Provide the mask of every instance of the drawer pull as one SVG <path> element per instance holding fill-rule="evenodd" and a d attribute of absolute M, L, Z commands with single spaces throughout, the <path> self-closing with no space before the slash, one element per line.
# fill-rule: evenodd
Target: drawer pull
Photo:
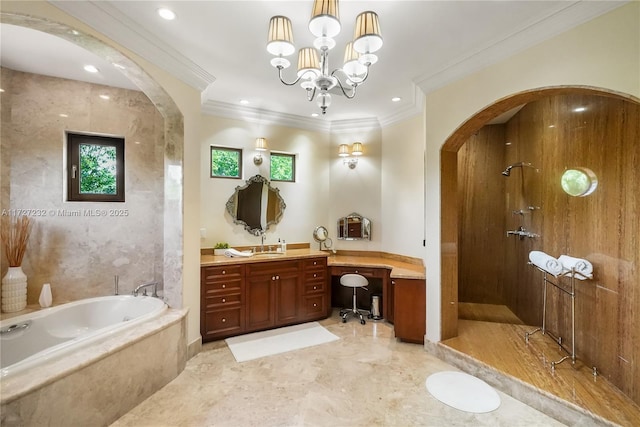
<path fill-rule="evenodd" d="M 273 275 L 271 280 L 273 281 L 276 280 L 276 277 L 274 276 Z"/>
<path fill-rule="evenodd" d="M 226 318 L 222 318 L 222 322 L 225 323 L 226 322 Z"/>
<path fill-rule="evenodd" d="M 224 284 L 223 283 L 222 288 L 226 288 L 226 284 Z"/>
<path fill-rule="evenodd" d="M 223 275 L 226 274 L 226 270 L 222 270 L 222 273 Z"/>
<path fill-rule="evenodd" d="M 314 302 L 313 307 L 317 307 L 317 303 L 315 303 Z"/>
<path fill-rule="evenodd" d="M 317 276 L 316 272 L 315 274 L 314 272 L 313 277 L 316 278 Z"/>
<path fill-rule="evenodd" d="M 317 286 L 314 286 L 313 289 L 316 290 L 317 288 Z"/>
<path fill-rule="evenodd" d="M 359 273 L 359 271 L 357 270 L 355 270 L 355 273 Z"/>
<path fill-rule="evenodd" d="M 222 303 L 225 303 L 226 301 L 226 300 L 224 297 L 222 300 Z"/>
<path fill-rule="evenodd" d="M 317 265 L 317 261 L 315 261 L 314 260 L 313 265 Z"/>

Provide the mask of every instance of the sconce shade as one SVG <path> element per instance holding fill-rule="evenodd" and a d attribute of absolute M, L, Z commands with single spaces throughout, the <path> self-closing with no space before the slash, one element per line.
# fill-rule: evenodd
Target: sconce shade
<path fill-rule="evenodd" d="M 317 37 L 325 37 L 332 38 L 338 35 L 341 29 L 341 25 L 339 19 L 338 0 L 315 0 L 309 25 L 309 29 L 312 34 Z"/>
<path fill-rule="evenodd" d="M 293 43 L 292 27 L 291 22 L 286 16 L 273 16 L 270 21 L 269 28 L 267 51 L 273 55 L 280 56 L 287 56 L 292 54 L 295 50 Z"/>
<path fill-rule="evenodd" d="M 378 50 L 382 47 L 383 41 L 380 31 L 378 16 L 374 11 L 366 11 L 358 15 L 356 19 L 356 23 L 354 31 L 353 46 L 356 51 L 363 54 L 376 52 Z"/>
<path fill-rule="evenodd" d="M 300 77 L 305 76 L 305 78 L 310 77 L 314 77 L 320 74 L 320 69 L 318 57 L 316 49 L 309 47 L 301 48 L 298 55 L 298 70 L 297 75 Z"/>
<path fill-rule="evenodd" d="M 355 156 L 359 156 L 363 154 L 363 146 L 361 142 L 354 142 L 352 146 L 352 150 L 351 154 Z"/>
<path fill-rule="evenodd" d="M 347 144 L 342 144 L 340 145 L 339 146 L 339 154 L 338 152 L 339 157 L 345 157 L 349 156 L 349 148 Z"/>
<path fill-rule="evenodd" d="M 266 138 L 260 137 L 261 138 L 256 138 L 255 149 L 258 151 L 266 151 L 267 149 L 267 142 Z"/>

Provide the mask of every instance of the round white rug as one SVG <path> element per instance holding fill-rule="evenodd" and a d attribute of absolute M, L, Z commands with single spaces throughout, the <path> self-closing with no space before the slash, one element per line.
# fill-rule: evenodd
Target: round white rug
<path fill-rule="evenodd" d="M 435 398 L 449 406 L 464 411 L 474 413 L 483 413 L 490 412 L 498 408 L 501 403 L 500 395 L 489 385 L 485 382 L 473 376 L 462 372 L 452 371 L 444 371 L 430 375 L 426 380 L 426 388 Z"/>

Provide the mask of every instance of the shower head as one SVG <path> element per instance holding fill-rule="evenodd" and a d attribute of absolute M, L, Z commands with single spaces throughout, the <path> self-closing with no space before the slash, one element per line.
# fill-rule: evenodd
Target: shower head
<path fill-rule="evenodd" d="M 531 163 L 521 162 L 510 165 L 502 172 L 502 175 L 507 177 L 510 176 L 511 169 L 515 167 L 522 167 L 526 166 L 529 167 L 533 167 Z"/>

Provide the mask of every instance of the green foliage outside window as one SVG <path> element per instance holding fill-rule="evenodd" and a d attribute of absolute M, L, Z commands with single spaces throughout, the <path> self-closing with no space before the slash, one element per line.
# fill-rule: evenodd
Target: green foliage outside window
<path fill-rule="evenodd" d="M 271 166 L 270 171 L 270 179 L 277 181 L 295 181 L 295 155 L 272 153 L 270 156 L 270 162 Z"/>
<path fill-rule="evenodd" d="M 211 177 L 218 177 L 241 178 L 241 155 L 242 151 L 238 149 L 211 147 Z"/>
<path fill-rule="evenodd" d="M 85 194 L 105 194 L 116 195 L 116 179 L 117 173 L 116 152 L 116 148 L 112 146 L 97 145 L 91 144 L 80 144 L 80 193 Z"/>

